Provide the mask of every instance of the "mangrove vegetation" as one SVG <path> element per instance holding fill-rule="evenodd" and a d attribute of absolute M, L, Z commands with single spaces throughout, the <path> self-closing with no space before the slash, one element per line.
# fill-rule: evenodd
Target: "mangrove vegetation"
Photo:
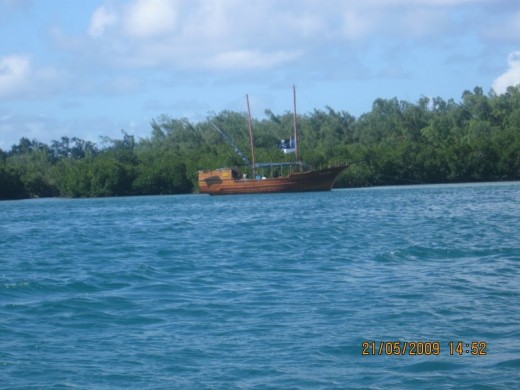
<path fill-rule="evenodd" d="M 499 96 L 492 91 L 485 95 L 480 87 L 463 93 L 459 101 L 424 97 L 413 103 L 396 99 L 376 99 L 370 111 L 356 118 L 347 111 L 337 111 L 329 107 L 298 115 L 300 158 L 317 168 L 347 162 L 353 162 L 337 181 L 336 187 L 348 187 L 424 183 L 441 183 L 520 180 L 520 86 L 511 88 Z M 103 146 L 77 138 L 63 137 L 48 144 L 23 138 L 7 152 L 0 149 L 0 199 L 15 199 L 35 197 L 94 197 L 189 193 L 197 191 L 197 170 L 244 165 L 243 161 L 212 126 L 221 127 L 245 155 L 249 153 L 247 113 L 223 111 L 195 124 L 184 118 L 174 118 L 164 115 L 152 121 L 149 136 L 139 140 L 123 131 L 120 139 L 101 139 Z M 267 109 L 264 118 L 253 120 L 256 162 L 289 161 L 295 156 L 283 154 L 277 147 L 280 140 L 292 136 L 293 113 L 276 114 Z"/>

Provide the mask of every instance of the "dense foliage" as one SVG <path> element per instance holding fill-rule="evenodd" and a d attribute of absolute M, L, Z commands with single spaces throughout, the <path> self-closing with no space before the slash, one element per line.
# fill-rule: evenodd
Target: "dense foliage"
<path fill-rule="evenodd" d="M 480 88 L 464 92 L 461 101 L 421 98 L 416 104 L 396 99 L 376 99 L 371 111 L 357 118 L 344 111 L 336 111 L 329 107 L 299 116 L 298 121 L 301 159 L 317 167 L 353 161 L 351 166 L 339 179 L 336 186 L 361 186 L 394 184 L 516 180 L 520 178 L 520 87 L 509 87 L 506 94 L 497 95 L 492 91 L 486 96 Z M 197 170 L 245 164 L 212 126 L 222 128 L 240 149 L 248 154 L 249 146 L 246 114 L 225 111 L 194 124 L 186 120 L 163 116 L 151 122 L 151 136 L 138 141 L 124 132 L 121 140 L 104 139 L 105 147 L 99 148 L 96 144 L 76 138 L 63 137 L 50 145 L 23 138 L 7 152 L 0 150 L 0 199 L 56 196 L 85 197 L 188 193 L 196 190 Z M 279 140 L 292 134 L 292 112 L 277 115 L 267 109 L 265 119 L 254 121 L 256 162 L 290 161 L 294 155 L 283 155 L 277 147 Z"/>

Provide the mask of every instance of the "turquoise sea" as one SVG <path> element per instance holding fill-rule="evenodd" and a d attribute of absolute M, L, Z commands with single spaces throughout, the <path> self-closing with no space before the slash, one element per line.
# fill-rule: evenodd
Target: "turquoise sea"
<path fill-rule="evenodd" d="M 0 202 L 0 388 L 11 389 L 262 389 L 267 388 L 300 389 L 433 389 L 517 389 L 520 383 L 520 183 L 478 184 L 394 187 L 335 190 L 329 193 L 311 193 L 215 197 L 196 195 L 87 199 L 41 199 Z"/>

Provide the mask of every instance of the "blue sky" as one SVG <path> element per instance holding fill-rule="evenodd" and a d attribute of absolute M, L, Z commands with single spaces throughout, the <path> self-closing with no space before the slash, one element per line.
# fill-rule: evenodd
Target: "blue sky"
<path fill-rule="evenodd" d="M 499 94 L 510 85 L 520 84 L 520 0 L 136 0 L 0 0 L 0 149 L 7 150 L 22 137 L 48 142 L 63 136 L 78 137 L 99 143 L 101 136 L 120 138 L 122 129 L 138 138 L 150 136 L 150 121 L 164 114 L 176 118 L 185 117 L 195 122 L 223 110 L 246 111 L 245 95 L 249 93 L 253 117 L 262 118 L 265 108 L 281 114 L 292 109 L 292 84 L 297 86 L 298 112 L 306 113 L 329 106 L 358 116 L 370 110 L 375 98 L 394 98 L 415 102 L 422 96 L 460 99 L 463 91 L 479 86 L 487 92 L 492 88 Z"/>

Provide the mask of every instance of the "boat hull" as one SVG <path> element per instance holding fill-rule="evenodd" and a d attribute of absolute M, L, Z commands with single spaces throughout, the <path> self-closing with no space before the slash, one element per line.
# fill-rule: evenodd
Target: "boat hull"
<path fill-rule="evenodd" d="M 228 168 L 213 170 L 199 171 L 199 176 L 198 181 L 200 193 L 204 193 L 212 195 L 251 194 L 260 193 L 271 193 L 294 192 L 317 191 L 330 191 L 340 173 L 347 168 L 347 165 L 302 172 L 294 172 L 286 176 L 274 178 L 252 179 L 239 178 L 238 174 L 235 170 Z"/>

